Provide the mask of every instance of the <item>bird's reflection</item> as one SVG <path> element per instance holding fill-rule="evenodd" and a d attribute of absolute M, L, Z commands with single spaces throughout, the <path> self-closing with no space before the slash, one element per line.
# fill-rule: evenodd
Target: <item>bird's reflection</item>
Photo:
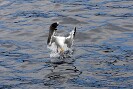
<path fill-rule="evenodd" d="M 53 63 L 52 61 L 51 64 L 53 69 L 51 69 L 51 73 L 48 74 L 44 77 L 47 79 L 47 84 L 44 84 L 48 86 L 57 85 L 61 85 L 65 83 L 70 79 L 76 77 L 78 77 L 81 73 L 82 72 L 78 70 L 74 64 L 75 59 L 73 58 L 67 58 L 63 59 L 59 60 L 61 61 L 55 62 Z"/>

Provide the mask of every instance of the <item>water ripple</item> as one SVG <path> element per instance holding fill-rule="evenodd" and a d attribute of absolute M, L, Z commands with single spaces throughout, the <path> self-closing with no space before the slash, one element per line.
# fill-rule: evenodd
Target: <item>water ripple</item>
<path fill-rule="evenodd" d="M 70 88 L 75 89 L 81 88 L 82 89 L 94 88 L 125 89 L 133 89 L 133 65 L 132 67 L 133 59 L 133 31 L 132 29 L 133 25 L 132 21 L 133 13 L 132 8 L 133 10 L 132 0 L 68 0 L 1 0 L 0 3 L 0 67 L 0 89 L 62 89 L 66 89 Z M 73 27 L 77 27 L 77 32 L 74 43 L 73 48 L 73 52 L 70 57 L 60 58 L 50 58 L 50 50 L 47 49 L 47 44 L 46 44 L 48 33 L 49 26 L 51 23 L 59 21 L 60 23 L 58 30 L 60 34 L 64 33 L 68 33 Z"/>
<path fill-rule="evenodd" d="M 33 10 L 34 11 L 19 11 L 13 14 L 11 14 L 15 17 L 22 16 L 27 18 L 30 17 L 38 17 L 49 18 L 58 16 L 58 14 L 56 13 L 51 12 L 47 12 L 45 13 L 41 11 L 37 11 Z"/>

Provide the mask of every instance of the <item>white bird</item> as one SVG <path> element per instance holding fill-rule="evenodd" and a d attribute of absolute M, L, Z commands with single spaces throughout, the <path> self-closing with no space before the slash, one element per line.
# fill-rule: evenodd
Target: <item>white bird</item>
<path fill-rule="evenodd" d="M 56 36 L 55 33 L 57 29 L 57 27 L 59 24 L 59 22 L 58 22 L 51 24 L 51 25 L 49 29 L 49 34 L 47 42 L 47 43 L 50 47 L 52 44 L 52 43 L 56 43 L 55 44 L 57 47 L 57 53 L 58 51 L 58 47 L 60 49 L 60 53 L 62 53 L 66 50 L 64 50 L 64 45 L 66 44 L 68 48 L 71 48 L 73 44 L 74 39 L 76 32 L 76 28 L 75 26 L 74 30 L 73 30 L 68 34 L 70 35 L 66 37 L 64 36 Z"/>

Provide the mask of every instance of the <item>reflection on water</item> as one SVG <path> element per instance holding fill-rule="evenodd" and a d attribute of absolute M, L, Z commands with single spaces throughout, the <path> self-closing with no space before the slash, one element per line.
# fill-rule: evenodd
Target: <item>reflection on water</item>
<path fill-rule="evenodd" d="M 94 88 L 95 89 L 99 88 L 104 89 L 133 89 L 133 28 L 133 9 L 132 0 L 82 0 L 0 0 L 0 89 L 64 89 L 81 89 L 90 89 Z M 71 57 L 63 58 L 50 58 L 50 51 L 47 47 L 46 41 L 47 39 L 50 24 L 57 21 L 61 22 L 61 23 L 57 31 L 62 34 L 69 33 L 76 25 L 77 29 L 76 37 L 74 43 L 74 49 L 73 53 Z"/>
<path fill-rule="evenodd" d="M 71 63 L 64 62 L 60 63 L 54 63 L 53 65 L 53 69 L 51 69 L 51 73 L 50 73 L 44 77 L 47 78 L 47 81 L 45 85 L 47 86 L 51 86 L 55 87 L 57 85 L 60 87 L 64 87 L 66 82 L 69 80 L 67 79 L 70 79 L 74 77 L 78 77 L 81 73 L 76 67 L 76 65 L 75 67 L 71 61 Z"/>

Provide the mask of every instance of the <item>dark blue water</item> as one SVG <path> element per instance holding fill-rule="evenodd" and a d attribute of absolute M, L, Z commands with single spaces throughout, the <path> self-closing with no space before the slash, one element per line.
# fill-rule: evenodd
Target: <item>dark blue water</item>
<path fill-rule="evenodd" d="M 0 3 L 0 89 L 64 89 L 133 89 L 133 28 L 133 0 L 1 0 Z M 70 32 L 76 25 L 77 29 L 77 32 L 73 47 L 74 51 L 73 56 L 69 58 L 62 59 L 54 58 L 50 58 L 50 51 L 47 47 L 47 40 L 48 32 L 50 24 L 57 21 L 61 22 L 58 28 L 58 32 L 64 34 Z"/>

